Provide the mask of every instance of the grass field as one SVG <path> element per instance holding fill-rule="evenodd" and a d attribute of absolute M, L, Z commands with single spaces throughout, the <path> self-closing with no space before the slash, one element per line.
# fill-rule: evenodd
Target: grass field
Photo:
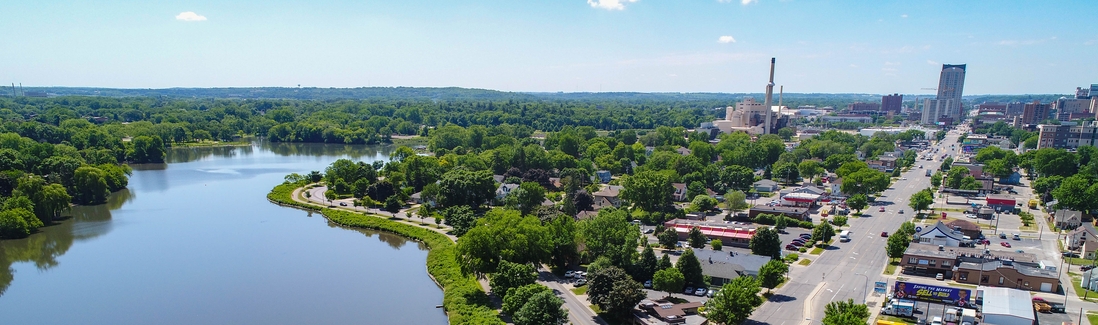
<path fill-rule="evenodd" d="M 809 265 L 811 262 L 811 260 L 807 259 L 803 259 L 797 263 L 804 266 L 805 266 Z"/>
<path fill-rule="evenodd" d="M 572 292 L 577 295 L 582 295 L 586 294 L 588 286 L 582 286 L 577 288 L 571 289 Z"/>
<path fill-rule="evenodd" d="M 883 274 L 890 275 L 894 274 L 896 270 L 899 265 L 899 263 L 895 261 L 892 261 L 887 264 Z"/>
<path fill-rule="evenodd" d="M 815 255 L 821 255 L 824 250 L 824 248 L 822 247 L 814 247 L 810 252 L 810 254 Z"/>

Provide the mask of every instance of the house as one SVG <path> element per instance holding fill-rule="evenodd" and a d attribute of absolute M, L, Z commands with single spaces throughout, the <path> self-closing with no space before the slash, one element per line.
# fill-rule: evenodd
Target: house
<path fill-rule="evenodd" d="M 493 175 L 493 180 L 497 183 L 503 183 L 506 177 L 503 175 Z"/>
<path fill-rule="evenodd" d="M 496 191 L 496 199 L 501 200 L 508 196 L 515 189 L 519 188 L 519 184 L 501 184 Z"/>
<path fill-rule="evenodd" d="M 730 281 L 740 276 L 758 276 L 760 268 L 771 260 L 771 257 L 740 253 L 733 251 L 718 251 L 702 249 L 695 249 L 694 252 L 702 267 L 703 275 L 711 276 L 711 285 L 721 285 Z"/>
<path fill-rule="evenodd" d="M 981 227 L 974 223 L 964 220 L 959 219 L 951 221 L 947 224 L 948 228 L 955 230 L 959 230 L 963 235 L 973 239 L 979 238 L 982 234 Z"/>
<path fill-rule="evenodd" d="M 1055 221 L 1055 227 L 1062 229 L 1073 229 L 1082 225 L 1082 212 L 1080 211 L 1064 209 L 1058 209 L 1053 212 L 1053 216 Z"/>
<path fill-rule="evenodd" d="M 591 194 L 597 207 L 601 204 L 604 208 L 606 203 L 616 208 L 621 206 L 620 193 L 624 187 L 615 185 L 601 185 L 599 191 Z"/>
<path fill-rule="evenodd" d="M 763 193 L 776 192 L 780 190 L 780 187 L 778 183 L 772 180 L 767 179 L 763 179 L 754 183 L 752 185 L 756 192 Z"/>
<path fill-rule="evenodd" d="M 1088 260 L 1093 260 L 1096 254 L 1096 250 L 1098 250 L 1098 241 L 1092 239 L 1088 239 L 1083 242 L 1082 249 L 1081 257 Z"/>
<path fill-rule="evenodd" d="M 672 197 L 674 201 L 679 202 L 683 202 L 688 200 L 686 196 L 687 196 L 687 185 L 683 183 L 672 183 L 674 190 Z"/>
<path fill-rule="evenodd" d="M 645 312 L 667 323 L 686 323 L 685 317 L 689 315 L 696 315 L 699 308 L 705 305 L 701 302 L 674 303 L 662 300 L 654 301 L 646 300 L 642 300 L 639 305 Z"/>
<path fill-rule="evenodd" d="M 687 156 L 691 154 L 692 152 L 690 149 L 682 147 L 680 147 L 676 149 L 676 152 L 683 156 Z"/>
<path fill-rule="evenodd" d="M 774 206 L 773 207 L 767 206 L 754 206 L 748 212 L 749 218 L 753 219 L 760 214 L 764 214 L 781 215 L 800 220 L 808 220 L 809 216 L 809 208 Z"/>
<path fill-rule="evenodd" d="M 828 183 L 830 191 L 830 196 L 835 197 L 841 197 L 845 195 L 841 192 L 842 179 L 838 178 L 832 178 Z"/>
<path fill-rule="evenodd" d="M 1065 238 L 1065 246 L 1073 250 L 1082 247 L 1085 240 L 1098 240 L 1098 235 L 1090 225 L 1084 223 L 1084 227 L 1079 227 L 1069 232 L 1068 233 Z"/>
<path fill-rule="evenodd" d="M 1081 287 L 1086 288 L 1092 291 L 1098 291 L 1098 268 L 1083 272 L 1081 283 Z"/>
<path fill-rule="evenodd" d="M 915 235 L 915 240 L 920 243 L 934 245 L 940 245 L 952 247 L 958 247 L 964 241 L 962 232 L 949 227 L 940 221 L 933 227 L 924 228 Z"/>
<path fill-rule="evenodd" d="M 576 220 L 580 220 L 591 219 L 597 216 L 598 213 L 595 211 L 584 210 L 586 211 L 582 211 L 578 212 L 575 218 Z"/>
<path fill-rule="evenodd" d="M 1022 290 L 1048 292 L 1056 292 L 1060 290 L 1059 278 L 1056 272 L 1003 259 L 986 261 L 982 263 L 975 263 L 963 262 L 958 265 L 957 270 L 953 275 L 953 280 L 960 283 L 973 284 L 987 286 L 1013 288 Z"/>
<path fill-rule="evenodd" d="M 604 170 L 598 170 L 600 171 L 596 171 L 596 179 L 600 182 L 605 184 L 606 183 L 610 182 L 612 175 L 610 171 Z"/>

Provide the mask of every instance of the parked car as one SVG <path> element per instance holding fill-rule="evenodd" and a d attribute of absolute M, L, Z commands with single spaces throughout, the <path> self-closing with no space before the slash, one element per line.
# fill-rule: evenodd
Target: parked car
<path fill-rule="evenodd" d="M 935 279 L 940 281 L 945 279 L 943 273 L 937 273 L 937 276 L 936 274 Z"/>
<path fill-rule="evenodd" d="M 694 288 L 692 287 L 686 287 L 684 291 L 684 294 L 692 294 L 694 292 Z"/>
<path fill-rule="evenodd" d="M 571 270 L 569 270 L 565 272 L 564 275 L 565 278 L 570 278 L 574 277 L 575 272 Z"/>
<path fill-rule="evenodd" d="M 1075 257 L 1075 258 L 1079 257 L 1079 254 L 1074 252 L 1063 252 L 1062 255 L 1064 257 Z"/>
<path fill-rule="evenodd" d="M 652 280 L 648 280 L 644 282 L 643 286 L 646 288 L 652 288 Z"/>
<path fill-rule="evenodd" d="M 789 244 L 798 247 L 804 246 L 804 243 L 802 242 L 792 242 Z"/>
<path fill-rule="evenodd" d="M 886 237 L 890 236 L 888 234 L 888 232 L 884 231 L 886 232 L 881 232 L 881 237 Z"/>
<path fill-rule="evenodd" d="M 800 249 L 798 247 L 791 244 L 785 246 L 785 249 L 790 250 L 796 251 Z"/>
<path fill-rule="evenodd" d="M 575 284 L 575 286 L 582 286 L 586 284 L 588 280 L 580 278 L 582 279 L 577 280 Z"/>
<path fill-rule="evenodd" d="M 714 289 L 716 290 L 709 290 L 706 295 L 710 298 L 713 298 L 714 295 L 719 292 L 719 289 Z"/>
<path fill-rule="evenodd" d="M 806 240 L 811 238 L 812 236 L 812 235 L 807 233 L 803 233 L 799 235 L 799 237 Z"/>
<path fill-rule="evenodd" d="M 578 278 L 582 278 L 586 277 L 587 273 L 584 271 L 575 271 L 575 277 Z"/>
<path fill-rule="evenodd" d="M 699 296 L 703 296 L 706 294 L 707 290 L 706 288 L 697 288 L 694 293 L 695 295 Z"/>
<path fill-rule="evenodd" d="M 1024 250 L 1020 249 L 1015 251 L 1018 253 L 1025 253 Z"/>
<path fill-rule="evenodd" d="M 1010 248 L 1011 246 L 1012 245 L 1008 242 L 1001 242 L 1001 245 L 1004 247 Z"/>
<path fill-rule="evenodd" d="M 797 242 L 802 243 L 802 244 L 806 242 L 806 240 L 801 238 L 794 238 L 796 239 L 792 239 L 791 242 Z"/>
<path fill-rule="evenodd" d="M 1097 266 L 1093 265 L 1084 265 L 1086 266 L 1082 266 L 1081 269 L 1083 271 L 1088 271 L 1095 268 Z"/>

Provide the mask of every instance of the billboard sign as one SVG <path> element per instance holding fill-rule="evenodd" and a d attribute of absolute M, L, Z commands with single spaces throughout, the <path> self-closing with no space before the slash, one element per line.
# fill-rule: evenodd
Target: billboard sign
<path fill-rule="evenodd" d="M 971 290 L 958 288 L 935 286 L 909 282 L 897 281 L 893 289 L 894 298 L 907 299 L 916 299 L 964 307 L 970 306 Z"/>
<path fill-rule="evenodd" d="M 875 282 L 875 285 L 874 292 L 880 294 L 885 294 L 887 290 L 887 283 L 885 282 Z"/>

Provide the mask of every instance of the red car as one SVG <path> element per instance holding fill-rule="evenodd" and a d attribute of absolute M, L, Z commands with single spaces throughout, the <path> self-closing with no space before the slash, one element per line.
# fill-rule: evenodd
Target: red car
<path fill-rule="evenodd" d="M 881 235 L 881 237 L 888 237 L 888 232 L 882 232 Z"/>
<path fill-rule="evenodd" d="M 884 207 L 880 207 L 879 212 L 885 212 L 885 208 Z"/>
<path fill-rule="evenodd" d="M 791 245 L 788 245 L 784 247 L 786 248 L 784 249 L 796 251 L 800 249 L 799 248 L 795 246 Z"/>
<path fill-rule="evenodd" d="M 1008 242 L 1001 242 L 1001 245 L 1004 247 L 1009 247 L 1007 248 L 1011 247 L 1011 244 Z"/>

